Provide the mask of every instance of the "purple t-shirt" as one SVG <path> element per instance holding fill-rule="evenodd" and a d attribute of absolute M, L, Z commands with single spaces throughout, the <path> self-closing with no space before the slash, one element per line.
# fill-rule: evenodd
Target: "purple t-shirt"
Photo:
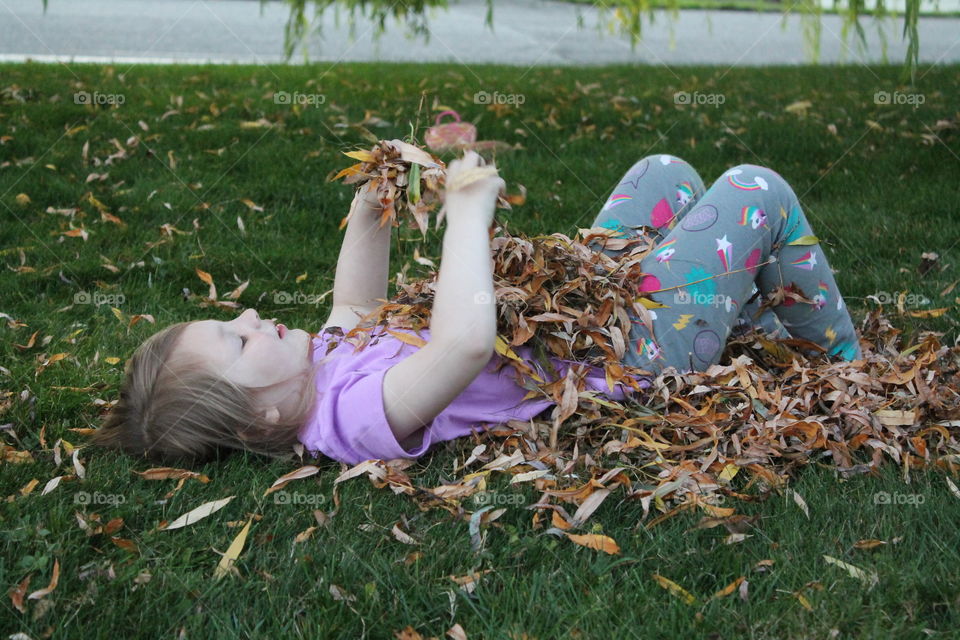
<path fill-rule="evenodd" d="M 417 351 L 418 347 L 406 343 L 385 332 L 375 330 L 369 343 L 357 353 L 354 345 L 326 330 L 313 340 L 312 362 L 326 358 L 319 367 L 316 378 L 317 398 L 308 420 L 299 433 L 299 439 L 306 449 L 349 464 L 356 464 L 368 459 L 416 458 L 424 454 L 432 444 L 468 435 L 482 423 L 501 424 L 511 420 L 527 421 L 557 403 L 545 397 L 522 400 L 528 391 L 517 381 L 518 373 L 509 364 L 494 372 L 504 357 L 494 352 L 489 363 L 463 391 L 426 426 L 420 445 L 408 450 L 404 449 L 393 434 L 385 415 L 382 388 L 383 379 L 388 369 Z M 603 369 L 591 366 L 585 380 L 587 389 L 602 392 L 607 399 L 622 400 L 635 392 L 628 385 L 616 384 L 613 392 L 608 389 Z M 533 356 L 531 346 L 513 347 L 515 353 L 533 367 L 539 377 L 546 381 L 559 379 L 545 372 Z M 564 376 L 571 363 L 551 356 L 551 360 L 560 377 Z M 408 333 L 429 342 L 430 330 L 390 329 L 394 331 Z M 634 377 L 642 388 L 650 387 L 650 377 Z M 326 353 L 331 339 L 341 342 Z"/>

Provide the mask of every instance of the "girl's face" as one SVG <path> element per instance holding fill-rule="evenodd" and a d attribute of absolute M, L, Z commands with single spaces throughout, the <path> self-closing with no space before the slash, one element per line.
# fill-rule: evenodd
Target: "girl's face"
<path fill-rule="evenodd" d="M 248 309 L 231 321 L 207 320 L 193 322 L 185 329 L 177 348 L 198 356 L 216 373 L 240 385 L 256 388 L 269 387 L 258 394 L 258 402 L 265 406 L 276 406 L 281 415 L 290 415 L 301 400 L 303 379 L 311 366 L 312 341 L 308 333 L 300 329 L 279 328 L 275 322 L 262 320 L 254 309 Z"/>

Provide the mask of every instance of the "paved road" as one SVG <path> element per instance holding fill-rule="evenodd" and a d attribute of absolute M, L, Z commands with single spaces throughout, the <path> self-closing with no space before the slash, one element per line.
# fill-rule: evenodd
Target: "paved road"
<path fill-rule="evenodd" d="M 367 23 L 358 24 L 356 40 L 351 41 L 345 24 L 336 25 L 332 13 L 323 20 L 324 41 L 314 40 L 309 51 L 311 61 L 423 61 L 514 64 L 523 66 L 633 62 L 674 65 L 705 63 L 732 65 L 796 64 L 808 62 L 799 16 L 787 16 L 783 29 L 781 14 L 719 11 L 682 11 L 675 23 L 662 11 L 652 25 L 644 23 L 644 40 L 632 51 L 627 38 L 598 33 L 598 11 L 588 7 L 544 0 L 513 0 L 495 5 L 493 31 L 483 25 L 486 7 L 483 0 L 454 0 L 449 11 L 437 11 L 430 21 L 431 41 L 406 38 L 404 28 L 393 25 L 378 42 Z M 0 0 L 0 61 L 32 59 L 40 61 L 274 63 L 283 62 L 283 30 L 289 11 L 283 3 L 273 1 L 262 8 L 257 0 L 51 0 L 44 16 L 41 0 Z M 881 62 L 881 39 L 873 19 L 862 20 L 869 44 L 865 52 L 859 51 L 852 35 L 847 47 L 841 40 L 841 17 L 823 15 L 820 62 Z M 920 18 L 920 59 L 926 65 L 960 61 L 960 18 Z M 907 47 L 901 38 L 902 19 L 887 19 L 884 25 L 890 63 L 901 63 Z M 300 53 L 291 62 L 303 61 Z"/>

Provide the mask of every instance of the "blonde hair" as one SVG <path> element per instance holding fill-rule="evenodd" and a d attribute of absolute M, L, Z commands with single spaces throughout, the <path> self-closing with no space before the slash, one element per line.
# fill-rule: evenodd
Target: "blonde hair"
<path fill-rule="evenodd" d="M 118 402 L 92 436 L 93 444 L 160 462 L 209 460 L 221 451 L 244 450 L 276 458 L 285 458 L 293 454 L 299 431 L 306 423 L 317 395 L 314 384 L 319 362 L 312 366 L 304 381 L 306 391 L 294 416 L 283 416 L 275 423 L 268 422 L 254 400 L 255 389 L 239 385 L 210 371 L 199 361 L 188 354 L 171 357 L 184 331 L 192 323 L 180 322 L 160 330 L 142 343 L 127 362 Z"/>

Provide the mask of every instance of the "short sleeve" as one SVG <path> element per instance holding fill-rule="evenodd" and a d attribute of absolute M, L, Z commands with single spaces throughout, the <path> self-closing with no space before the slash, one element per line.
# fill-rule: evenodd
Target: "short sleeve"
<path fill-rule="evenodd" d="M 387 421 L 383 401 L 383 380 L 388 368 L 370 372 L 354 371 L 347 374 L 338 389 L 332 390 L 321 401 L 317 424 L 310 441 L 304 443 L 307 448 L 319 450 L 329 457 L 351 464 L 355 464 L 370 459 L 417 458 L 427 451 L 431 444 L 430 425 L 425 428 L 421 444 L 412 450 L 405 450 L 398 442 Z"/>

